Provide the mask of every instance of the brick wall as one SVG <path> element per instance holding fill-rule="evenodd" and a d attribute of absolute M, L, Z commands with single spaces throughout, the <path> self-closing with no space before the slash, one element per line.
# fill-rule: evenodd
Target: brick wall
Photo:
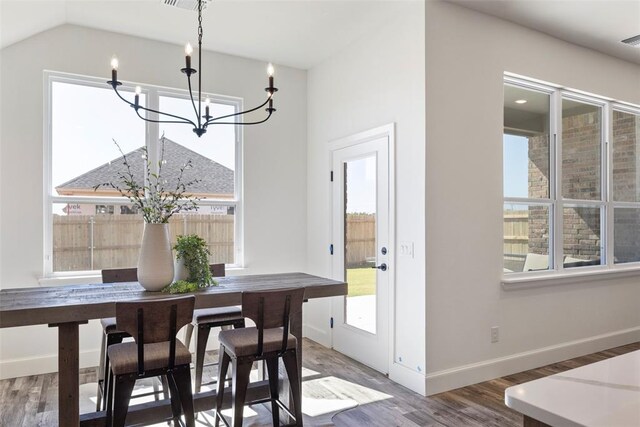
<path fill-rule="evenodd" d="M 640 144 L 636 139 L 640 131 L 640 117 L 613 110 L 613 151 L 612 155 L 613 165 L 613 201 L 633 202 L 640 201 L 640 186 L 638 180 L 638 168 L 640 164 L 640 152 L 638 152 Z"/>
<path fill-rule="evenodd" d="M 601 130 L 600 112 L 593 111 L 563 117 L 563 172 L 562 191 L 565 198 L 576 199 L 597 200 L 601 198 L 600 138 Z M 640 164 L 640 143 L 636 140 L 640 126 L 640 119 L 633 115 L 614 111 L 613 119 L 614 133 L 613 146 L 614 178 L 613 193 L 616 201 L 640 201 L 640 186 L 638 179 Z M 600 241 L 601 237 L 599 208 L 565 208 L 563 213 L 564 225 L 564 256 L 584 260 L 600 260 Z M 619 261 L 640 259 L 640 209 L 617 209 L 614 234 L 616 240 L 615 255 Z M 529 198 L 549 198 L 549 144 L 547 135 L 538 135 L 529 138 Z M 529 210 L 529 253 L 548 254 L 549 234 L 548 212 L 546 208 L 531 206 Z"/>
<path fill-rule="evenodd" d="M 529 198 L 549 198 L 550 168 L 549 135 L 543 134 L 530 137 L 528 142 L 529 160 L 528 176 L 529 180 L 528 187 Z M 528 252 L 539 254 L 548 255 L 549 251 L 549 212 L 547 208 L 538 206 L 529 206 L 529 248 Z"/>
<path fill-rule="evenodd" d="M 640 117 L 613 110 L 613 151 L 612 155 L 613 167 L 613 201 L 636 202 L 640 201 L 640 182 L 638 174 L 640 167 L 640 142 L 637 138 L 640 133 Z M 640 209 L 634 208 L 616 208 L 614 212 L 614 256 L 618 262 L 640 261 Z"/>

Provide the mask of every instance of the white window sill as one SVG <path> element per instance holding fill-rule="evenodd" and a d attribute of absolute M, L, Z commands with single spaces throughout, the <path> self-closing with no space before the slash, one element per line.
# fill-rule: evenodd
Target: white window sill
<path fill-rule="evenodd" d="M 530 273 L 516 273 L 503 275 L 501 282 L 504 290 L 511 290 L 524 289 L 592 281 L 612 279 L 635 276 L 640 277 L 640 266 L 637 262 L 630 266 L 617 266 L 613 268 L 591 267 L 578 267 L 569 271 L 565 269 L 563 272 L 549 271 Z"/>
<path fill-rule="evenodd" d="M 47 277 L 43 277 L 38 279 L 39 286 L 61 286 L 65 285 L 86 284 L 95 284 L 102 283 L 102 279 L 100 274 L 95 274 L 92 272 L 87 272 L 86 274 L 76 275 L 58 275 Z"/>

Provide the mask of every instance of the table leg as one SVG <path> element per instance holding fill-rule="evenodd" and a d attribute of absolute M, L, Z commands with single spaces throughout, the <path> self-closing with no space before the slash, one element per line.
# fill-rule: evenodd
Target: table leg
<path fill-rule="evenodd" d="M 79 414 L 79 323 L 88 323 L 86 322 L 76 322 L 53 324 L 48 326 L 58 328 L 58 377 L 59 389 L 58 394 L 59 426 L 79 426 L 80 419 Z"/>
<path fill-rule="evenodd" d="M 290 319 L 290 330 L 291 334 L 295 336 L 297 340 L 297 346 L 296 350 L 297 358 L 297 365 L 299 382 L 299 386 L 300 394 L 302 394 L 302 358 L 303 354 L 302 345 L 303 336 L 302 331 L 302 310 L 293 315 Z M 298 402 L 302 402 L 302 396 L 299 396 Z M 292 395 L 288 402 L 292 402 L 293 400 Z M 290 387 L 289 392 L 292 393 L 292 389 Z"/>

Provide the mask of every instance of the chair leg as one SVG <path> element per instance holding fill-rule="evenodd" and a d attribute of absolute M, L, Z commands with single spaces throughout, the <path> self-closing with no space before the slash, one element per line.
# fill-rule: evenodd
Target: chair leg
<path fill-rule="evenodd" d="M 124 427 L 131 395 L 136 381 L 135 376 L 122 376 L 120 377 L 116 376 L 113 382 L 114 390 L 112 418 L 112 427 Z"/>
<path fill-rule="evenodd" d="M 215 427 L 218 427 L 221 415 L 223 401 L 224 391 L 224 387 L 225 383 L 224 379 L 226 376 L 230 360 L 229 356 L 226 352 L 224 346 L 220 345 L 219 355 L 217 388 L 216 401 Z"/>
<path fill-rule="evenodd" d="M 101 341 L 101 347 L 99 355 L 99 364 L 97 374 L 98 386 L 96 399 L 96 411 L 99 411 L 103 409 L 103 398 L 105 401 L 105 394 L 106 390 L 105 385 L 106 384 L 104 367 L 105 363 L 106 347 L 106 342 L 107 338 L 106 334 L 103 329 L 103 335 Z"/>
<path fill-rule="evenodd" d="M 233 414 L 232 423 L 232 427 L 242 427 L 244 405 L 246 397 L 246 393 L 250 377 L 251 368 L 253 364 L 252 361 L 248 361 L 238 360 L 237 358 L 232 361 L 233 370 L 232 391 L 232 410 Z"/>
<path fill-rule="evenodd" d="M 272 411 L 272 416 L 273 426 L 276 427 L 280 425 L 279 418 L 279 407 L 276 401 L 279 397 L 279 392 L 278 390 L 279 386 L 278 379 L 279 381 L 278 366 L 278 357 L 266 359 L 266 360 L 270 390 L 271 403 Z"/>
<path fill-rule="evenodd" d="M 106 409 L 108 397 L 112 393 L 109 388 L 110 386 L 109 382 L 110 376 L 110 364 L 108 354 L 108 350 L 109 346 L 123 342 L 123 337 L 121 333 L 107 333 L 105 338 L 106 342 L 105 353 L 101 358 L 103 362 L 102 368 L 104 381 L 103 382 L 103 396 L 107 395 L 107 399 L 103 398 L 103 410 Z"/>
<path fill-rule="evenodd" d="M 195 378 L 195 391 L 196 393 L 200 392 L 202 382 L 204 361 L 206 353 L 206 349 L 207 343 L 211 328 L 207 325 L 199 325 L 197 332 L 196 355 Z"/>
<path fill-rule="evenodd" d="M 186 427 L 195 427 L 195 419 L 193 399 L 191 385 L 191 380 L 190 367 L 186 365 L 182 367 L 174 369 L 172 376 L 177 388 L 179 398 L 185 418 Z"/>
<path fill-rule="evenodd" d="M 186 327 L 187 327 L 185 334 L 185 339 L 184 343 L 188 350 L 190 348 L 190 344 L 192 337 L 194 329 L 194 325 L 193 323 L 189 323 Z"/>
<path fill-rule="evenodd" d="M 174 425 L 178 427 L 181 413 L 181 406 L 179 396 L 179 392 L 174 378 L 171 372 L 168 372 L 166 376 L 163 376 L 168 385 L 170 392 L 170 399 Z"/>
<path fill-rule="evenodd" d="M 109 414 L 112 412 L 113 406 L 114 381 L 113 374 L 110 369 L 104 382 L 104 390 L 103 407 L 107 412 L 107 419 L 110 420 Z M 111 425 L 110 423 L 107 423 L 107 427 Z"/>
<path fill-rule="evenodd" d="M 303 422 L 301 406 L 301 393 L 300 380 L 298 372 L 297 355 L 295 350 L 290 350 L 285 352 L 282 356 L 293 396 L 293 412 L 296 419 L 296 426 L 302 426 Z"/>
<path fill-rule="evenodd" d="M 169 384 L 167 380 L 166 376 L 161 376 L 159 377 L 158 377 L 162 387 L 163 388 L 162 392 L 165 400 L 170 398 L 169 391 Z M 154 383 L 154 392 L 155 390 L 155 381 Z M 156 400 L 158 400 L 157 397 L 157 391 L 156 394 Z"/>

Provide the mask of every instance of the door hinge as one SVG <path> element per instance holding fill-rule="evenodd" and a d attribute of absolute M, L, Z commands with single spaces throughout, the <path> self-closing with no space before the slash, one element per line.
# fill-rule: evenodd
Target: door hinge
<path fill-rule="evenodd" d="M 330 171 L 330 180 L 332 183 L 334 179 L 333 172 L 334 171 Z"/>
<path fill-rule="evenodd" d="M 332 316 L 330 319 L 330 328 L 333 329 L 334 325 L 334 319 Z"/>
<path fill-rule="evenodd" d="M 330 255 L 333 255 L 334 253 L 334 247 L 332 243 L 331 245 L 330 243 L 329 248 Z"/>

